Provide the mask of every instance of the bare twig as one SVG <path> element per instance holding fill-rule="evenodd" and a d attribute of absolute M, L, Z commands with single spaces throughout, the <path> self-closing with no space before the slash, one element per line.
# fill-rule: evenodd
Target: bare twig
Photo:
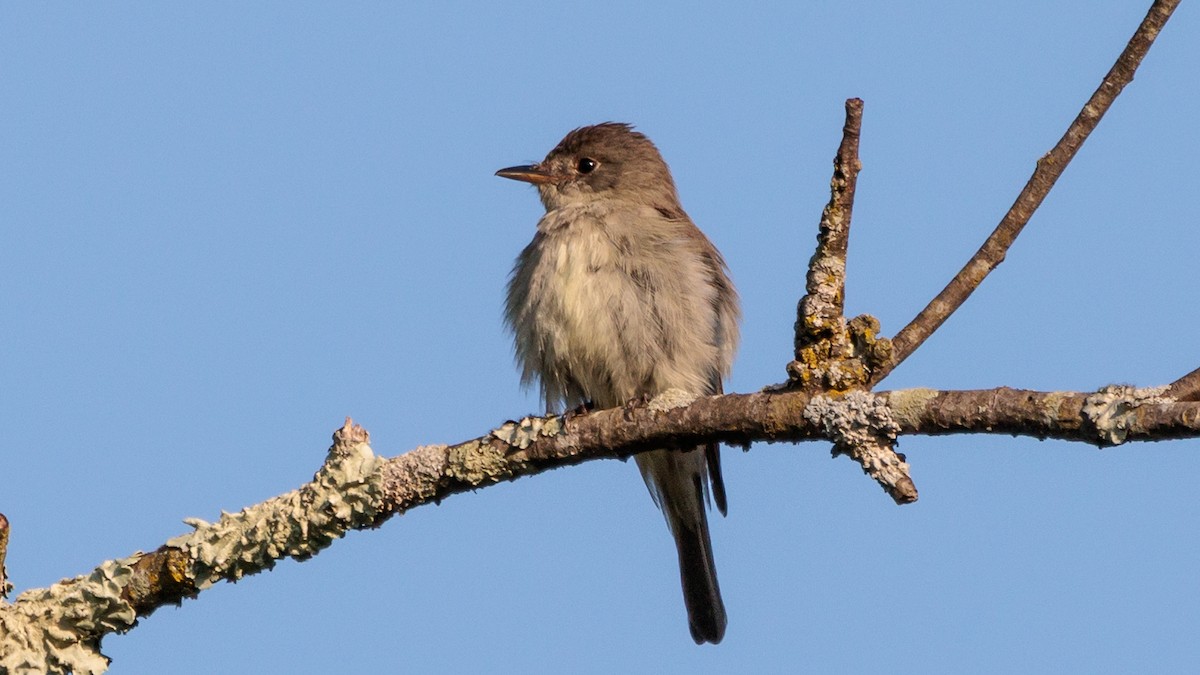
<path fill-rule="evenodd" d="M 1193 401 L 1200 400 L 1200 368 L 1197 368 L 1169 385 L 1164 395 L 1182 401 Z"/>
<path fill-rule="evenodd" d="M 1180 0 L 1156 0 L 1126 47 L 1100 85 L 1053 149 L 1040 159 L 1033 174 L 1004 217 L 979 250 L 942 291 L 906 326 L 892 340 L 893 349 L 890 362 L 877 369 L 872 375 L 871 384 L 877 383 L 921 345 L 973 292 L 987 275 L 1004 260 L 1006 252 L 1063 172 L 1083 143 L 1123 89 L 1132 79 L 1141 61 L 1178 4 Z"/>
<path fill-rule="evenodd" d="M 5 565 L 5 561 L 9 539 L 10 524 L 4 514 L 0 513 L 0 600 L 5 599 L 11 589 L 11 585 L 8 580 Z"/>

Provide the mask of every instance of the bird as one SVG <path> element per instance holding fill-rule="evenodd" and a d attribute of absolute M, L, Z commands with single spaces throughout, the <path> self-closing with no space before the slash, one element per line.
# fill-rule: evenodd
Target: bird
<path fill-rule="evenodd" d="M 505 320 L 511 333 L 524 384 L 539 383 L 548 410 L 582 407 L 609 408 L 645 400 L 674 388 L 694 396 L 723 394 L 723 380 L 729 376 L 739 337 L 740 302 L 722 255 L 683 210 L 670 169 L 651 140 L 627 123 L 607 122 L 571 130 L 539 163 L 503 168 L 495 175 L 535 185 L 545 210 L 531 242 L 518 255 L 507 285 Z M 663 513 L 677 548 L 682 588 L 691 636 L 697 644 L 721 642 L 728 621 L 717 580 L 707 516 L 709 497 L 723 516 L 728 509 L 717 443 L 686 450 L 658 449 L 637 454 L 634 458 L 653 499 Z"/>

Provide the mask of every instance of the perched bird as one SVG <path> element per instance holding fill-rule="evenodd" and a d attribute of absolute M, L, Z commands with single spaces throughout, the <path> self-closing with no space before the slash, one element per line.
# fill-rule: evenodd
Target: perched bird
<path fill-rule="evenodd" d="M 508 286 L 505 318 L 514 335 L 515 350 L 526 383 L 538 380 L 549 408 L 587 405 L 608 409 L 675 388 L 696 395 L 720 394 L 738 343 L 739 302 L 721 254 L 682 210 L 670 171 L 652 141 L 629 125 L 610 122 L 572 130 L 539 164 L 502 168 L 496 175 L 535 184 L 546 211 L 530 244 L 518 255 Z M 722 515 L 728 510 L 716 443 L 688 451 L 656 450 L 636 455 L 636 463 L 675 540 L 691 634 L 697 643 L 722 641 L 727 620 L 717 581 L 706 513 L 710 478 L 712 498 Z"/>

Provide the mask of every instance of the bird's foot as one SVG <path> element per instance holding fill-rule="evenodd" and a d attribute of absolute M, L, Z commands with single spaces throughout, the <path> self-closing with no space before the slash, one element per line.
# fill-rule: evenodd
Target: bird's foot
<path fill-rule="evenodd" d="M 568 423 L 575 417 L 586 415 L 595 409 L 594 403 L 590 401 L 585 401 L 585 402 L 572 409 L 565 412 L 563 416 L 564 423 Z"/>

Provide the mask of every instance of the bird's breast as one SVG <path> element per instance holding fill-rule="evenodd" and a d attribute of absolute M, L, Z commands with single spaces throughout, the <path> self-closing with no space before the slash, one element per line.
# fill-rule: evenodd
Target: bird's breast
<path fill-rule="evenodd" d="M 647 220 L 645 214 L 576 212 L 572 217 L 553 211 L 542 220 L 537 237 L 520 259 L 510 287 L 510 319 L 526 374 L 541 381 L 549 400 L 566 399 L 570 405 L 582 398 L 603 407 L 616 406 L 642 394 L 654 394 L 671 387 L 702 393 L 710 388 L 719 363 L 715 333 L 714 288 L 701 257 L 687 245 L 689 241 L 670 232 L 671 223 Z"/>
<path fill-rule="evenodd" d="M 658 343 L 648 322 L 654 311 L 648 298 L 638 289 L 628 269 L 629 260 L 603 224 L 583 215 L 566 225 L 542 231 L 542 249 L 530 276 L 528 324 L 525 329 L 531 332 L 531 343 L 541 347 L 531 356 L 543 383 L 561 382 L 578 395 L 604 406 L 616 405 L 636 395 L 650 375 L 650 346 Z"/>

